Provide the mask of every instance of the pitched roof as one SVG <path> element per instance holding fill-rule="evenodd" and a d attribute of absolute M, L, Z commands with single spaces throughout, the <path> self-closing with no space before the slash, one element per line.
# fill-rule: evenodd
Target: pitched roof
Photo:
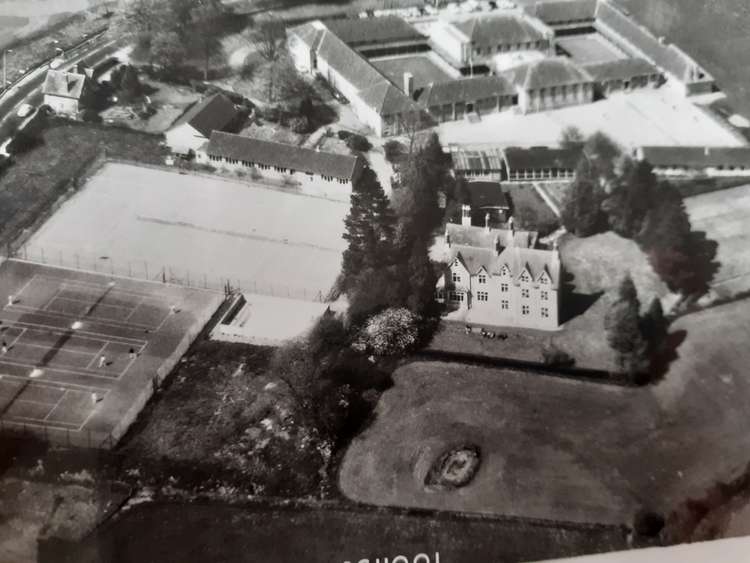
<path fill-rule="evenodd" d="M 594 82 L 592 76 L 583 68 L 579 66 L 567 57 L 558 56 L 534 61 L 520 65 L 507 71 L 503 74 L 514 84 L 527 91 L 557 86 Z"/>
<path fill-rule="evenodd" d="M 669 166 L 676 166 L 692 168 L 700 168 L 721 166 L 728 167 L 750 167 L 750 146 L 732 147 L 671 146 L 644 146 L 639 150 L 641 157 L 656 167 Z"/>
<path fill-rule="evenodd" d="M 453 168 L 458 171 L 471 170 L 479 170 L 489 172 L 501 170 L 503 165 L 503 158 L 501 149 L 497 148 L 478 149 L 464 148 L 457 148 L 451 147 L 451 153 Z"/>
<path fill-rule="evenodd" d="M 512 245 L 504 247 L 498 255 L 494 249 L 452 244 L 447 256 L 447 260 L 449 264 L 457 258 L 473 276 L 482 269 L 493 275 L 500 275 L 505 265 L 509 269 L 511 277 L 516 280 L 526 269 L 536 283 L 544 272 L 549 276 L 551 286 L 555 288 L 559 287 L 561 270 L 561 263 L 557 251 L 540 249 L 524 248 Z"/>
<path fill-rule="evenodd" d="M 451 245 L 468 246 L 493 250 L 498 246 L 503 247 L 512 245 L 524 248 L 535 247 L 539 233 L 531 231 L 489 228 L 476 226 L 465 226 L 453 223 L 447 223 L 445 233 L 449 238 Z"/>
<path fill-rule="evenodd" d="M 326 30 L 325 26 L 319 21 L 312 21 L 287 29 L 287 37 L 294 37 L 305 44 L 309 49 L 317 49 L 320 41 Z"/>
<path fill-rule="evenodd" d="M 469 194 L 470 204 L 472 208 L 495 207 L 509 209 L 510 207 L 507 195 L 503 190 L 499 182 L 478 181 L 474 182 L 469 182 L 466 187 Z"/>
<path fill-rule="evenodd" d="M 549 1 L 536 2 L 529 10 L 531 14 L 548 24 L 563 23 L 572 21 L 593 20 L 595 19 L 597 0 L 553 0 Z"/>
<path fill-rule="evenodd" d="M 333 19 L 326 21 L 324 25 L 343 41 L 351 46 L 357 46 L 367 44 L 382 44 L 392 42 L 415 41 L 425 41 L 426 37 L 398 16 L 390 15 L 372 18 Z"/>
<path fill-rule="evenodd" d="M 478 16 L 461 21 L 453 22 L 453 26 L 467 36 L 472 43 L 479 45 L 518 44 L 522 43 L 535 42 L 545 38 L 545 34 L 525 16 L 521 14 L 498 14 L 490 16 Z"/>
<path fill-rule="evenodd" d="M 711 80 L 711 76 L 690 57 L 676 46 L 663 43 L 648 30 L 607 0 L 600 0 L 597 5 L 597 12 L 596 27 L 611 31 L 629 43 L 655 64 L 680 80 L 686 82 L 694 82 L 704 80 Z"/>
<path fill-rule="evenodd" d="M 501 76 L 489 75 L 436 83 L 428 86 L 423 90 L 418 100 L 419 104 L 423 107 L 427 107 L 440 104 L 467 101 L 474 101 L 489 98 L 500 95 L 508 95 L 515 94 L 515 90 L 512 84 L 505 78 Z"/>
<path fill-rule="evenodd" d="M 297 171 L 345 179 L 352 179 L 359 165 L 359 157 L 323 152 L 281 143 L 271 142 L 218 131 L 214 131 L 211 135 L 209 142 L 204 150 L 208 155 L 217 156 L 290 169 Z"/>
<path fill-rule="evenodd" d="M 234 105 L 228 97 L 221 93 L 216 93 L 196 103 L 179 118 L 175 122 L 172 127 L 173 128 L 186 122 L 205 137 L 209 137 L 214 130 L 221 130 L 229 124 L 237 115 Z"/>
<path fill-rule="evenodd" d="M 76 99 L 80 99 L 85 83 L 86 75 L 50 69 L 47 72 L 42 90 L 43 95 L 52 95 Z"/>
<path fill-rule="evenodd" d="M 518 170 L 555 169 L 574 170 L 577 166 L 581 159 L 582 153 L 582 148 L 560 148 L 538 147 L 523 148 L 519 147 L 508 147 L 504 149 L 504 158 L 509 170 Z"/>
<path fill-rule="evenodd" d="M 363 101 L 380 115 L 386 115 L 409 111 L 416 111 L 420 109 L 413 100 L 396 87 L 361 55 L 347 45 L 330 30 L 326 30 L 322 37 L 318 51 L 318 57 L 324 60 L 331 67 L 348 81 L 358 90 Z"/>
<path fill-rule="evenodd" d="M 618 80 L 628 80 L 634 77 L 650 75 L 661 74 L 657 67 L 645 59 L 639 58 L 629 58 L 614 61 L 595 64 L 585 66 L 586 71 L 597 81 Z"/>

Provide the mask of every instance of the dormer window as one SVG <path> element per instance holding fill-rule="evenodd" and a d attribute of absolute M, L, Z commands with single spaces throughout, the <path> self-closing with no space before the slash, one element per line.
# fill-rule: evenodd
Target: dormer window
<path fill-rule="evenodd" d="M 478 277 L 478 283 L 481 284 L 486 284 L 487 280 L 487 278 L 485 274 L 479 274 Z"/>

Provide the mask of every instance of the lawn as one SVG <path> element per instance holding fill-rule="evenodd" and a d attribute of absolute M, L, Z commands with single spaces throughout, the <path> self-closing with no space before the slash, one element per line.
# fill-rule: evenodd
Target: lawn
<path fill-rule="evenodd" d="M 516 184 L 504 182 L 503 189 L 510 197 L 512 208 L 511 212 L 522 226 L 527 222 L 529 223 L 529 228 L 536 229 L 544 236 L 555 230 L 559 225 L 559 221 L 555 213 L 545 202 L 533 186 L 529 184 Z"/>
<path fill-rule="evenodd" d="M 8 244 L 18 236 L 23 229 L 31 227 L 36 220 L 49 212 L 54 202 L 68 192 L 72 179 L 79 178 L 89 164 L 105 150 L 108 157 L 122 158 L 149 163 L 160 163 L 166 150 L 160 146 L 160 137 L 139 133 L 126 129 L 74 122 L 61 119 L 52 119 L 43 134 L 43 143 L 30 151 L 18 156 L 15 163 L 0 176 L 0 244 Z"/>
<path fill-rule="evenodd" d="M 681 317 L 671 328 L 672 340 L 677 343 L 676 356 L 663 379 L 647 387 L 623 388 L 474 366 L 436 362 L 414 362 L 399 369 L 393 374 L 394 386 L 382 395 L 370 426 L 353 441 L 343 460 L 339 484 L 345 495 L 357 502 L 498 513 L 557 520 L 626 523 L 640 505 L 666 514 L 689 498 L 702 498 L 717 482 L 730 482 L 745 471 L 750 440 L 750 381 L 746 375 L 750 352 L 746 344 L 750 336 L 750 299 Z M 456 491 L 425 491 L 422 471 L 449 446 L 468 443 L 480 446 L 483 461 L 473 483 Z"/>

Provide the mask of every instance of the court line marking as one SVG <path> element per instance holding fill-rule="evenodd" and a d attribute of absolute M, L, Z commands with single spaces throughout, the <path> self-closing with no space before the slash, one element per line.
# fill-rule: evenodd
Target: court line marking
<path fill-rule="evenodd" d="M 52 276 L 48 276 L 41 274 L 35 274 L 35 277 L 39 277 L 43 279 L 52 281 L 63 287 L 68 286 L 77 286 L 102 289 L 110 287 L 109 285 L 104 285 L 99 283 L 82 280 L 78 280 L 71 278 L 56 278 Z M 140 297 L 147 299 L 151 298 L 160 301 L 163 297 L 146 292 L 124 288 L 120 288 L 115 285 L 115 289 L 111 290 L 114 292 Z M 149 280 L 141 280 L 118 276 L 114 276 L 119 279 L 126 280 L 131 280 L 135 282 L 145 282 Z M 86 272 L 101 276 L 112 277 L 108 274 L 103 274 L 100 272 Z"/>
<path fill-rule="evenodd" d="M 58 430 L 64 430 L 76 432 L 82 432 L 82 426 L 77 426 L 72 423 L 58 422 L 53 421 L 43 425 L 38 419 L 33 419 L 28 417 L 16 416 L 15 415 L 11 418 L 6 416 L 2 418 L 3 422 L 10 424 L 15 424 L 38 427 L 46 430 L 50 428 Z"/>
<path fill-rule="evenodd" d="M 72 368 L 64 367 L 46 366 L 42 368 L 44 372 L 53 371 L 86 377 L 91 377 L 108 380 L 109 381 L 119 381 L 120 376 L 114 374 L 110 376 L 101 375 L 94 372 L 88 372 L 78 371 Z M 17 367 L 28 368 L 38 368 L 38 364 L 32 364 L 8 361 L 4 359 L 0 359 L 0 367 L 3 363 L 5 364 Z"/>
<path fill-rule="evenodd" d="M 104 333 L 99 333 L 88 331 L 75 330 L 75 335 L 85 334 L 90 336 L 86 336 L 80 337 L 85 339 L 103 341 L 107 340 L 115 342 L 119 340 L 124 341 L 123 343 L 135 343 L 139 345 L 144 345 L 149 342 L 145 340 L 127 337 L 122 337 L 114 335 L 109 336 Z M 42 327 L 46 330 L 63 334 L 67 333 L 68 329 L 37 323 L 32 323 L 24 321 L 12 321 L 14 325 L 28 325 L 30 331 L 34 330 L 38 327 Z M 28 328 L 26 327 L 19 327 L 22 328 Z"/>
<path fill-rule="evenodd" d="M 14 346 L 24 347 L 39 348 L 47 350 L 50 350 L 54 348 L 54 346 L 41 344 L 35 344 L 22 342 L 17 344 Z M 61 351 L 66 353 L 82 355 L 90 356 L 93 352 L 87 352 L 78 350 L 74 350 L 63 348 L 61 348 L 56 351 Z"/>
<path fill-rule="evenodd" d="M 130 319 L 139 307 L 143 304 L 144 304 L 145 299 L 142 298 L 139 302 L 133 309 L 129 315 L 125 318 L 125 322 L 129 322 Z"/>
<path fill-rule="evenodd" d="M 47 310 L 49 306 L 58 296 L 62 288 L 58 287 L 52 297 L 46 301 L 44 305 L 42 306 L 42 310 Z"/>
<path fill-rule="evenodd" d="M 27 287 L 40 275 L 35 273 L 22 287 L 17 293 L 13 294 L 14 297 L 17 298 L 21 296 L 25 291 L 26 291 Z"/>
<path fill-rule="evenodd" d="M 55 329 L 39 330 L 31 328 L 21 327 L 30 338 L 35 338 L 34 336 L 30 336 L 31 334 L 40 333 L 45 335 L 54 334 L 61 336 L 67 336 L 69 331 L 61 329 Z M 74 332 L 70 337 L 71 340 L 82 341 L 86 341 L 98 343 L 109 341 L 111 340 L 104 336 L 99 337 L 87 336 L 80 336 L 77 331 L 73 331 Z"/>
<path fill-rule="evenodd" d="M 69 301 L 75 303 L 80 303 L 85 305 L 88 307 L 108 307 L 112 308 L 130 310 L 134 308 L 132 306 L 118 305 L 114 305 L 102 302 L 93 301 L 93 302 L 77 299 L 62 296 L 58 294 L 52 301 L 57 300 Z M 51 303 L 44 309 L 48 311 L 47 307 L 52 304 Z"/>
<path fill-rule="evenodd" d="M 28 399 L 19 399 L 21 398 L 14 400 L 14 403 L 23 403 L 36 404 L 45 406 L 49 407 L 53 407 L 56 403 L 46 403 L 41 401 L 37 401 Z"/>
<path fill-rule="evenodd" d="M 108 342 L 104 342 L 98 351 L 92 358 L 86 366 L 86 369 L 91 369 L 91 366 L 94 362 L 102 353 L 108 344 Z"/>
<path fill-rule="evenodd" d="M 77 384 L 70 382 L 61 382 L 45 380 L 31 380 L 27 377 L 18 376 L 11 374 L 3 374 L 3 379 L 8 378 L 18 380 L 22 385 L 22 382 L 30 381 L 29 385 L 49 387 L 66 388 L 72 388 L 83 392 L 88 391 L 95 391 L 105 393 L 109 391 L 109 389 L 98 387 Z"/>
<path fill-rule="evenodd" d="M 19 327 L 21 328 L 21 332 L 16 337 L 8 347 L 9 352 L 15 345 L 16 345 L 21 337 L 26 333 L 27 329 L 27 328 L 23 327 Z"/>
<path fill-rule="evenodd" d="M 93 316 L 87 317 L 91 322 L 95 322 L 119 328 L 144 329 L 153 331 L 158 330 L 158 326 L 148 325 L 136 323 L 124 323 L 117 321 L 107 320 L 109 319 Z M 36 308 L 28 306 L 15 304 L 13 307 L 18 308 L 41 315 L 47 315 L 67 319 L 76 319 L 79 317 L 73 315 L 65 314 L 53 311 L 46 311 Z"/>
<path fill-rule="evenodd" d="M 42 419 L 42 422 L 46 422 L 49 417 L 60 404 L 65 396 L 66 396 L 68 391 L 66 389 L 61 396 L 52 408 L 48 412 L 46 416 Z"/>

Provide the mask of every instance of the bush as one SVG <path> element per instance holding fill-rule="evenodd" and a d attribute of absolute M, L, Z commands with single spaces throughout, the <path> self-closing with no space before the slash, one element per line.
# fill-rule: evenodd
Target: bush
<path fill-rule="evenodd" d="M 418 340 L 418 317 L 405 308 L 390 308 L 370 318 L 352 345 L 356 350 L 364 352 L 371 352 L 378 355 L 397 355 L 405 352 L 416 344 Z"/>
<path fill-rule="evenodd" d="M 81 117 L 84 122 L 95 123 L 101 123 L 102 119 L 98 112 L 92 109 L 86 109 L 81 113 Z"/>
<path fill-rule="evenodd" d="M 353 134 L 349 132 L 344 130 L 339 130 L 337 133 L 338 138 L 341 140 L 345 140 L 350 137 Z"/>
<path fill-rule="evenodd" d="M 347 147 L 353 150 L 364 152 L 368 151 L 373 147 L 367 138 L 361 135 L 357 134 L 351 134 L 346 140 Z"/>
<path fill-rule="evenodd" d="M 388 140 L 384 145 L 385 158 L 388 162 L 392 163 L 400 160 L 404 156 L 406 152 L 406 148 L 403 144 L 398 141 L 394 140 Z"/>
<path fill-rule="evenodd" d="M 570 367 L 575 364 L 575 359 L 565 352 L 553 345 L 551 345 L 544 348 L 542 352 L 542 360 L 544 365 L 556 367 Z"/>
<path fill-rule="evenodd" d="M 281 109 L 277 106 L 271 106 L 262 110 L 261 117 L 267 121 L 275 123 L 279 122 L 281 119 Z"/>
<path fill-rule="evenodd" d="M 299 116 L 291 119 L 289 124 L 291 129 L 294 133 L 303 134 L 307 133 L 309 130 L 309 119 L 305 116 Z"/>

